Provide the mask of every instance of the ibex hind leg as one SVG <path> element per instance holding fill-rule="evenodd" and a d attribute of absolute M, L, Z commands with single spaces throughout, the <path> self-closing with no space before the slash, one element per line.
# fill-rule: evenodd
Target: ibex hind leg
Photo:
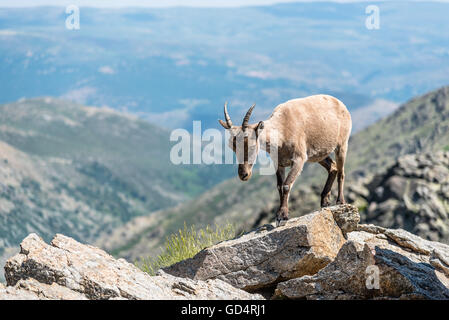
<path fill-rule="evenodd" d="M 344 192 L 343 194 L 344 188 L 344 178 L 345 180 L 344 166 L 346 157 L 347 149 L 347 141 L 345 144 L 340 147 L 336 149 L 335 153 L 336 155 L 337 173 L 338 189 L 337 204 L 343 204 L 345 203 Z"/>
<path fill-rule="evenodd" d="M 336 162 L 329 156 L 323 160 L 319 162 L 328 172 L 328 177 L 325 185 L 321 194 L 321 207 L 328 207 L 330 204 L 330 195 L 332 187 L 338 172 Z"/>

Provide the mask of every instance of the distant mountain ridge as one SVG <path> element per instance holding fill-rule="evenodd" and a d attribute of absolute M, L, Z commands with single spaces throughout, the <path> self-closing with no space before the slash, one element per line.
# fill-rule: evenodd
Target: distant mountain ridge
<path fill-rule="evenodd" d="M 234 8 L 131 8 L 109 9 L 82 7 L 80 30 L 66 30 L 64 23 L 67 18 L 64 7 L 0 8 L 0 84 L 0 103 L 17 100 L 21 97 L 56 96 L 91 105 L 105 105 L 134 112 L 160 125 L 172 128 L 191 126 L 193 120 L 201 120 L 205 126 L 218 128 L 217 109 L 229 100 L 232 116 L 241 118 L 252 103 L 257 102 L 254 117 L 266 118 L 277 103 L 305 95 L 324 93 L 335 95 L 352 111 L 375 104 L 378 99 L 400 102 L 444 84 L 448 79 L 447 57 L 449 37 L 448 3 L 429 1 L 385 1 L 378 4 L 381 11 L 381 29 L 369 31 L 365 26 L 366 4 L 362 2 L 339 3 L 310 1 L 304 2 Z M 364 116 L 377 120 L 379 115 L 375 112 L 370 115 L 365 112 Z"/>
<path fill-rule="evenodd" d="M 176 207 L 165 210 L 150 218 L 142 217 L 138 221 L 131 221 L 122 229 L 115 230 L 110 239 L 111 247 L 107 248 L 116 255 L 132 259 L 157 252 L 165 237 L 182 226 L 184 222 L 200 226 L 217 223 L 234 222 L 240 228 L 247 230 L 263 222 L 272 221 L 278 198 L 274 176 L 255 176 L 249 182 L 243 183 L 234 178 L 226 181 L 206 192 L 193 201 L 181 204 Z M 411 100 L 401 106 L 396 112 L 361 131 L 351 137 L 346 168 L 346 193 L 350 192 L 351 184 L 359 179 L 366 179 L 383 170 L 394 163 L 399 156 L 412 153 L 449 150 L 449 85 Z M 325 171 L 315 164 L 308 164 L 296 183 L 292 193 L 291 216 L 297 216 L 319 208 L 319 195 L 324 184 L 326 176 Z"/>

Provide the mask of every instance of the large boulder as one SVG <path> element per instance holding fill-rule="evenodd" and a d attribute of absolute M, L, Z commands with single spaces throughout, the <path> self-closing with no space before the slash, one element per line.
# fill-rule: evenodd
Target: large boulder
<path fill-rule="evenodd" d="M 425 240 L 403 230 L 396 230 L 386 229 L 370 225 L 360 225 L 358 230 L 348 234 L 348 240 L 339 252 L 335 260 L 316 274 L 300 277 L 278 284 L 274 296 L 295 299 L 426 299 L 449 299 L 449 246 L 444 244 Z"/>
<path fill-rule="evenodd" d="M 262 296 L 245 292 L 219 280 L 199 281 L 177 278 L 162 272 L 157 276 L 153 277 L 143 272 L 123 259 L 117 260 L 102 250 L 91 246 L 82 244 L 71 238 L 57 234 L 49 246 L 35 234 L 31 234 L 22 241 L 20 253 L 9 259 L 5 266 L 5 276 L 7 283 L 7 287 L 0 288 L 0 299 L 148 299 L 262 299 Z"/>
<path fill-rule="evenodd" d="M 273 286 L 278 282 L 306 275 L 313 275 L 333 260 L 345 241 L 342 231 L 334 219 L 334 214 L 338 221 L 342 222 L 345 230 L 351 230 L 358 221 L 358 213 L 356 208 L 348 205 L 347 206 L 327 208 L 298 218 L 290 219 L 284 226 L 275 228 L 271 225 L 266 225 L 233 240 L 225 241 L 201 251 L 195 256 L 164 269 L 164 271 L 175 276 L 199 280 L 220 279 L 236 287 L 249 291 L 254 291 Z"/>

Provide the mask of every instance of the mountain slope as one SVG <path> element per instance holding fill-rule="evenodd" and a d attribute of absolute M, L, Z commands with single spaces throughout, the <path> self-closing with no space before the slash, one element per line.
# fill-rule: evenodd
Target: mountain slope
<path fill-rule="evenodd" d="M 402 106 L 391 115 L 379 121 L 351 138 L 351 147 L 348 162 L 348 167 L 350 171 L 359 170 L 371 171 L 392 164 L 399 155 L 414 153 L 449 149 L 449 85 L 411 100 Z"/>
<path fill-rule="evenodd" d="M 112 238 L 121 245 L 108 247 L 114 254 L 131 259 L 157 252 L 164 238 L 184 223 L 201 225 L 226 222 L 235 222 L 239 228 L 248 229 L 265 219 L 272 220 L 277 198 L 274 176 L 257 176 L 244 184 L 235 178 L 227 181 L 211 189 L 193 201 L 184 203 L 175 208 L 160 212 L 156 217 L 140 217 L 137 230 L 131 226 L 137 222 L 132 221 L 123 229 L 116 230 Z M 410 153 L 449 149 L 449 87 L 444 87 L 405 103 L 395 113 L 363 130 L 351 137 L 346 168 L 347 172 L 346 190 L 351 188 L 352 182 L 362 178 L 366 179 L 394 162 L 398 156 Z M 291 205 L 290 216 L 298 216 L 306 212 L 319 208 L 319 196 L 326 177 L 324 169 L 315 164 L 307 164 L 303 173 L 298 179 L 291 196 L 299 200 Z"/>
<path fill-rule="evenodd" d="M 169 159 L 170 150 L 169 133 L 135 117 L 106 108 L 87 107 L 52 98 L 38 98 L 0 105 L 0 249 L 17 245 L 22 238 L 31 232 L 37 232 L 47 241 L 56 233 L 64 233 L 84 241 L 94 241 L 101 233 L 108 232 L 137 216 L 171 206 L 195 196 L 224 177 L 226 173 L 211 167 L 185 167 L 172 165 Z"/>

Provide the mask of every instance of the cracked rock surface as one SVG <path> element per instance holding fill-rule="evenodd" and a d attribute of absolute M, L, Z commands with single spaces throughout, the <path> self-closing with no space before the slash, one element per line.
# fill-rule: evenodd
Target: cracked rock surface
<path fill-rule="evenodd" d="M 371 225 L 360 225 L 358 230 L 348 234 L 348 239 L 339 252 L 335 260 L 313 276 L 306 276 L 290 280 L 279 284 L 275 291 L 275 296 L 293 299 L 434 299 L 449 299 L 449 267 L 448 262 L 449 246 L 441 243 L 425 240 L 406 231 L 381 228 Z"/>
<path fill-rule="evenodd" d="M 71 238 L 57 234 L 49 246 L 35 234 L 31 234 L 21 242 L 21 252 L 7 261 L 5 267 L 5 277 L 7 281 L 7 286 L 0 287 L 0 299 L 146 299 L 262 299 L 261 295 L 251 294 L 233 287 L 220 280 L 199 281 L 177 278 L 162 272 L 157 276 L 153 277 L 143 272 L 123 259 L 116 259 L 102 250 L 92 246 L 82 244 Z"/>

